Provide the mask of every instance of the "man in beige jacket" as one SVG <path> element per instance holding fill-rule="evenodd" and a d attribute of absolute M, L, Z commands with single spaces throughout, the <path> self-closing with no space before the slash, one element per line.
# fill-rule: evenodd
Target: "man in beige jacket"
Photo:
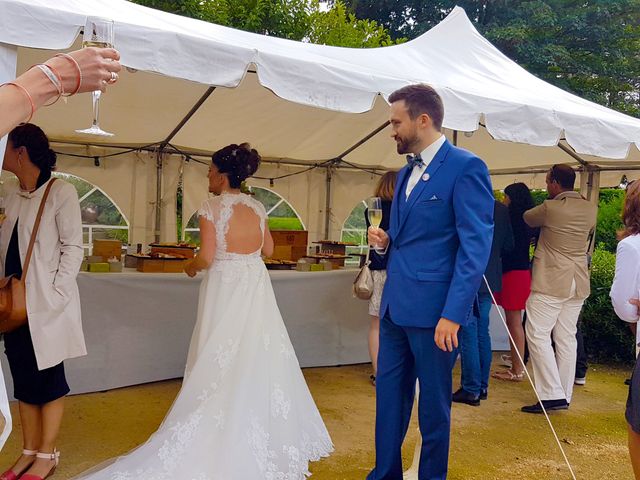
<path fill-rule="evenodd" d="M 576 176 L 572 168 L 566 165 L 554 165 L 547 174 L 546 181 L 549 198 L 543 204 L 524 213 L 524 220 L 530 227 L 540 227 L 541 231 L 533 262 L 531 294 L 527 303 L 527 315 L 526 334 L 535 377 L 536 389 L 546 410 L 563 410 L 568 408 L 572 396 L 576 362 L 576 332 L 579 313 L 590 292 L 590 285 L 587 256 L 589 238 L 596 224 L 597 207 L 573 190 Z M 538 403 L 521 408 L 525 413 L 542 413 L 542 406 Z M 555 343 L 555 353 L 552 345 L 552 338 Z"/>

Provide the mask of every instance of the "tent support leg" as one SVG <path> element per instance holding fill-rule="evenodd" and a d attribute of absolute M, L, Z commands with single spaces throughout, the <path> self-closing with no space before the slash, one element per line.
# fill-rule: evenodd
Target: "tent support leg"
<path fill-rule="evenodd" d="M 156 162 L 157 174 L 156 197 L 155 238 L 156 243 L 160 242 L 161 232 L 162 206 L 162 188 L 163 166 L 162 156 L 165 149 L 171 141 L 195 114 L 216 89 L 216 87 L 209 87 L 189 111 L 161 143 L 157 151 L 157 157 Z"/>
<path fill-rule="evenodd" d="M 326 191 L 325 214 L 324 239 L 329 240 L 330 238 L 330 222 L 332 206 L 332 197 L 331 199 L 332 191 L 332 184 L 333 166 L 328 166 L 326 169 Z"/>
<path fill-rule="evenodd" d="M 596 167 L 587 166 L 588 167 L 581 169 L 581 173 L 580 192 L 583 196 L 585 198 L 591 202 L 597 204 L 599 200 L 600 178 L 600 170 Z"/>
<path fill-rule="evenodd" d="M 600 183 L 600 170 L 596 167 L 590 166 L 586 166 L 581 169 L 580 190 L 581 195 L 597 207 L 599 203 Z M 595 248 L 595 241 L 590 241 L 589 255 L 592 255 Z M 596 234 L 597 225 L 593 231 L 592 236 Z"/>
<path fill-rule="evenodd" d="M 159 149 L 157 153 L 156 164 L 157 171 L 156 188 L 156 208 L 154 236 L 155 242 L 158 243 L 161 241 L 161 229 L 162 207 L 162 188 L 163 166 L 163 158 L 162 160 L 163 150 Z"/>

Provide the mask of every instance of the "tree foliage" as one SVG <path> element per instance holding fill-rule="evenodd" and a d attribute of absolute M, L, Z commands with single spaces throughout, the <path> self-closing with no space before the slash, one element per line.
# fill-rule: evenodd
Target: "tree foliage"
<path fill-rule="evenodd" d="M 346 0 L 347 6 L 359 17 L 375 20 L 388 29 L 392 38 L 414 38 L 436 25 L 457 5 L 463 7 L 478 30 L 504 53 L 535 75 L 559 87 L 606 106 L 640 117 L 640 0 L 409 0 Z"/>
<path fill-rule="evenodd" d="M 330 8 L 322 8 L 319 0 L 179 0 L 175 1 L 163 0 L 131 0 L 135 3 L 169 12 L 251 32 L 289 39 L 337 46 L 354 47 L 376 47 L 398 42 L 403 40 L 392 40 L 386 29 L 374 21 L 360 19 L 348 10 L 342 1 L 334 2 Z"/>

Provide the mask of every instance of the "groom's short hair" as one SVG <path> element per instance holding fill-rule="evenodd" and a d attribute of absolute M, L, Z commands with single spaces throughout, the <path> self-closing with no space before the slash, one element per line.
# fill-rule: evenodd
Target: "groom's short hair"
<path fill-rule="evenodd" d="M 422 114 L 427 114 L 431 119 L 435 128 L 439 131 L 441 130 L 444 116 L 444 109 L 442 99 L 432 86 L 424 84 L 414 84 L 402 88 L 392 93 L 389 98 L 389 103 L 394 103 L 398 101 L 404 101 L 410 116 L 413 120 Z"/>

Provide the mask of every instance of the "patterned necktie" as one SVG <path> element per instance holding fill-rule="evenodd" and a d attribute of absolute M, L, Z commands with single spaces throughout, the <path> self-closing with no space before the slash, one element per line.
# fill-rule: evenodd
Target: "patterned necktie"
<path fill-rule="evenodd" d="M 416 166 L 420 168 L 424 166 L 424 163 L 420 154 L 414 156 L 410 155 L 407 156 L 407 162 L 412 168 Z"/>

